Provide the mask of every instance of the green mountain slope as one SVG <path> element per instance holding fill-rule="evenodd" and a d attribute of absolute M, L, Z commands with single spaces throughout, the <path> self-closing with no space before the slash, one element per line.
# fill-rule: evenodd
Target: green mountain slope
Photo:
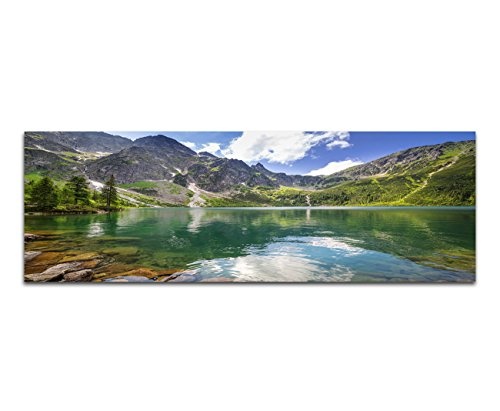
<path fill-rule="evenodd" d="M 243 205 L 307 206 L 363 206 L 367 205 L 414 206 L 468 206 L 475 205 L 475 141 L 458 142 L 413 148 L 358 166 L 325 177 L 322 182 L 324 189 L 310 190 L 283 187 L 278 190 L 265 187 L 249 188 L 238 188 L 231 197 L 234 204 Z M 217 199 L 213 205 L 230 205 L 230 201 L 226 200 L 223 204 Z"/>
<path fill-rule="evenodd" d="M 312 205 L 475 205 L 475 140 L 455 143 L 446 143 L 437 145 L 417 147 L 389 155 L 366 164 L 353 167 L 324 178 L 322 185 L 328 188 L 310 193 L 310 201 Z"/>

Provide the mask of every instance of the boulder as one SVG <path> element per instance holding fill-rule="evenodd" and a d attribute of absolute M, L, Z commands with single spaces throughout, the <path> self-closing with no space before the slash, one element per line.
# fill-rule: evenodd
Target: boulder
<path fill-rule="evenodd" d="M 58 264 L 45 270 L 44 272 L 40 273 L 29 274 L 25 275 L 25 280 L 28 281 L 39 282 L 43 282 L 58 281 L 63 279 L 64 274 L 75 271 L 81 266 L 81 262 L 72 262 L 70 263 Z"/>
<path fill-rule="evenodd" d="M 35 240 L 41 238 L 41 236 L 29 233 L 25 233 L 24 236 L 24 241 L 27 242 Z"/>
<path fill-rule="evenodd" d="M 92 280 L 93 276 L 93 271 L 89 269 L 85 269 L 83 270 L 75 271 L 64 274 L 63 279 L 66 282 L 88 282 Z"/>

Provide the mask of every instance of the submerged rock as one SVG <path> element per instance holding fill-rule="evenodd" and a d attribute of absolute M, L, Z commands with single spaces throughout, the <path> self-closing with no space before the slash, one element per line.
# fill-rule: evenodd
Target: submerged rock
<path fill-rule="evenodd" d="M 99 266 L 103 261 L 103 259 L 99 259 L 99 258 L 97 259 L 87 260 L 82 262 L 82 264 L 81 268 L 84 269 L 93 269 Z"/>
<path fill-rule="evenodd" d="M 198 277 L 196 275 L 185 273 L 183 273 L 173 278 L 165 280 L 165 281 L 170 282 L 194 282 L 198 281 Z"/>
<path fill-rule="evenodd" d="M 116 247 L 104 249 L 102 252 L 105 254 L 112 255 L 128 256 L 132 256 L 138 253 L 138 251 L 139 251 L 137 247 L 127 246 L 123 246 L 125 247 Z"/>
<path fill-rule="evenodd" d="M 62 263 L 66 262 L 81 261 L 93 260 L 100 256 L 96 253 L 92 252 L 86 252 L 88 253 L 75 254 L 71 253 L 67 253 L 68 255 L 61 259 L 60 262 Z"/>
<path fill-rule="evenodd" d="M 158 272 L 155 271 L 150 269 L 144 268 L 137 268 L 139 269 L 134 269 L 123 273 L 123 276 L 134 276 L 151 278 L 159 276 Z"/>
<path fill-rule="evenodd" d="M 43 252 L 35 257 L 29 262 L 29 267 L 37 267 L 39 268 L 35 271 L 40 272 L 44 270 L 38 267 L 45 267 L 46 268 L 59 262 L 64 257 L 64 253 L 56 252 Z"/>
<path fill-rule="evenodd" d="M 24 276 L 26 281 L 41 282 L 58 281 L 63 279 L 64 274 L 74 271 L 77 271 L 81 264 L 80 262 L 73 262 L 69 263 L 58 264 L 48 269 L 41 273 L 28 274 Z"/>
<path fill-rule="evenodd" d="M 29 261 L 30 261 L 42 253 L 38 251 L 25 251 L 24 255 L 24 259 L 25 263 Z"/>
<path fill-rule="evenodd" d="M 96 242 L 100 243 L 103 242 L 110 242 L 114 243 L 121 242 L 136 242 L 141 240 L 141 238 L 139 237 L 127 237 L 107 236 L 102 236 L 98 238 L 97 237 Z"/>
<path fill-rule="evenodd" d="M 104 278 L 103 282 L 122 283 L 133 283 L 150 282 L 154 282 L 154 281 L 146 277 L 142 276 L 121 276 L 117 277 L 105 279 Z"/>
<path fill-rule="evenodd" d="M 201 280 L 201 282 L 209 282 L 218 283 L 225 282 L 223 283 L 229 282 L 233 282 L 235 281 L 231 278 L 225 277 L 212 277 L 214 278 L 209 278 Z"/>

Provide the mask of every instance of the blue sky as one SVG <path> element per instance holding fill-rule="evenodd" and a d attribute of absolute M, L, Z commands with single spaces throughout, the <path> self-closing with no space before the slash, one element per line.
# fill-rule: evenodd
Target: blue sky
<path fill-rule="evenodd" d="M 416 146 L 436 144 L 451 141 L 459 141 L 475 139 L 475 132 L 358 132 L 290 131 L 278 132 L 274 131 L 228 132 L 178 132 L 162 131 L 128 132 L 111 131 L 110 133 L 134 139 L 144 136 L 162 134 L 173 138 L 185 144 L 196 151 L 208 151 L 220 157 L 237 158 L 251 164 L 260 162 L 272 171 L 293 174 L 308 174 L 313 175 L 330 174 L 353 165 L 364 163 L 401 150 Z"/>

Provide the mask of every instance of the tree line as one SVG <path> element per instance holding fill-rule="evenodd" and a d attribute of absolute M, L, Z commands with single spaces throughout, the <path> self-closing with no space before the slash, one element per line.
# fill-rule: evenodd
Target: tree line
<path fill-rule="evenodd" d="M 26 208 L 35 211 L 42 211 L 47 212 L 54 211 L 67 212 L 76 211 L 83 211 L 90 212 L 100 210 L 113 211 L 118 209 L 123 205 L 118 197 L 115 179 L 113 174 L 106 182 L 100 192 L 89 188 L 88 181 L 82 176 L 74 176 L 62 186 L 57 185 L 50 177 L 46 176 L 37 181 L 31 181 L 25 185 L 25 202 Z"/>

